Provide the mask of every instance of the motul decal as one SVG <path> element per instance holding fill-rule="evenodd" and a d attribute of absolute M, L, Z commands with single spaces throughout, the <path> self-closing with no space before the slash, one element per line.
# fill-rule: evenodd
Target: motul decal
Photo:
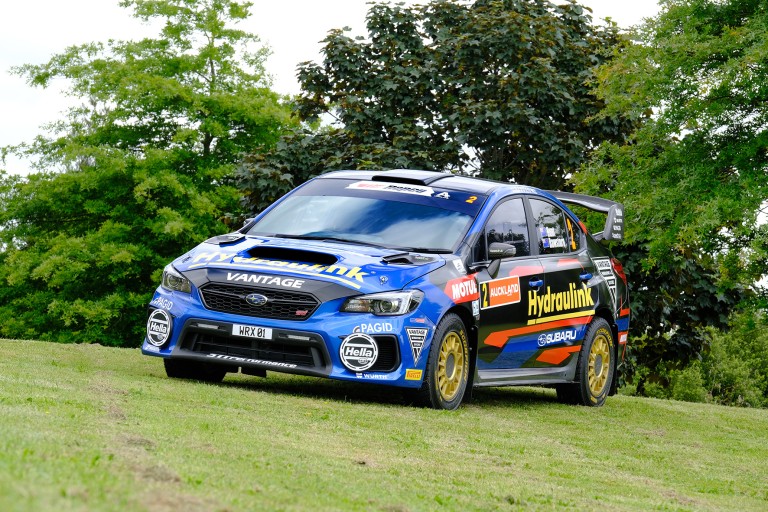
<path fill-rule="evenodd" d="M 479 297 L 477 282 L 474 274 L 469 276 L 453 279 L 447 282 L 444 291 L 444 293 L 456 303 L 462 303 L 477 300 Z"/>

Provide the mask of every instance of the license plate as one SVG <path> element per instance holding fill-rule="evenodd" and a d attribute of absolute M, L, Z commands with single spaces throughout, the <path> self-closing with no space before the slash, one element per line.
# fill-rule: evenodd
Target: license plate
<path fill-rule="evenodd" d="M 233 324 L 232 329 L 232 334 L 237 336 L 261 339 L 272 339 L 272 329 L 263 327 Z"/>

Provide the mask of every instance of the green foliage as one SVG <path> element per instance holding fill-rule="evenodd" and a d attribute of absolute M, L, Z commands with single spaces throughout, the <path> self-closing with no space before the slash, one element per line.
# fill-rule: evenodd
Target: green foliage
<path fill-rule="evenodd" d="M 659 361 L 655 365 L 638 368 L 636 378 L 642 383 L 642 387 L 629 392 L 656 398 L 666 398 L 694 402 L 706 401 L 726 405 L 754 407 L 768 407 L 768 319 L 763 308 L 746 308 L 731 316 L 726 329 L 702 328 L 701 337 L 704 341 L 704 348 L 700 360 L 695 360 L 686 366 L 681 366 L 679 362 L 671 359 Z"/>
<path fill-rule="evenodd" d="M 313 174 L 332 169 L 413 168 L 462 171 L 486 177 L 552 188 L 566 187 L 565 177 L 579 167 L 588 151 L 603 140 L 620 140 L 630 125 L 622 116 L 595 118 L 603 103 L 588 89 L 594 67 L 604 61 L 613 48 L 624 43 L 613 24 L 602 28 L 592 24 L 590 14 L 571 0 L 558 6 L 548 1 L 435 0 L 423 6 L 372 4 L 367 17 L 367 37 L 352 38 L 342 29 L 332 30 L 324 41 L 323 62 L 300 64 L 299 74 L 302 90 L 296 108 L 300 119 L 310 122 L 331 118 L 337 122 L 336 128 L 316 133 L 298 133 L 284 140 L 285 145 L 273 157 L 257 163 L 287 172 L 296 171 L 296 183 Z M 254 185 L 246 179 L 242 188 L 247 192 Z"/>
<path fill-rule="evenodd" d="M 708 334 L 710 341 L 710 350 L 703 360 L 702 371 L 711 400 L 721 404 L 760 407 L 768 406 L 768 320 L 763 312 L 754 313 L 747 311 L 734 316 L 730 330 L 725 332 L 709 329 Z"/>
<path fill-rule="evenodd" d="M 741 237 L 754 237 L 755 218 L 760 205 L 768 196 L 765 175 L 768 164 L 768 90 L 768 47 L 765 43 L 768 31 L 768 5 L 758 0 L 674 0 L 666 2 L 662 14 L 642 25 L 637 34 L 640 44 L 623 47 L 618 57 L 599 69 L 599 93 L 606 103 L 605 116 L 622 112 L 638 118 L 652 110 L 653 116 L 633 133 L 630 142 L 621 146 L 606 144 L 578 179 L 579 187 L 586 190 L 604 190 L 623 198 L 631 216 L 626 229 L 632 239 L 649 241 L 647 268 L 667 265 L 670 251 L 681 252 L 693 247 L 711 253 L 743 245 Z"/>
<path fill-rule="evenodd" d="M 671 397 L 676 400 L 691 402 L 705 402 L 707 395 L 701 370 L 701 364 L 696 361 L 684 369 L 676 372 L 673 376 L 671 388 Z"/>
<path fill-rule="evenodd" d="M 230 27 L 247 16 L 250 4 L 226 0 L 124 0 L 120 5 L 133 8 L 138 18 L 165 20 L 160 37 L 136 42 L 114 41 L 72 47 L 41 65 L 26 65 L 14 70 L 34 86 L 47 86 L 53 79 L 66 78 L 71 82 L 70 93 L 84 102 L 50 127 L 50 135 L 5 151 L 35 157 L 38 172 L 25 178 L 4 176 L 0 184 L 0 314 L 7 320 L 0 324 L 0 334 L 10 337 L 66 341 L 73 339 L 104 344 L 136 346 L 141 342 L 146 307 L 165 263 L 210 235 L 228 231 L 225 221 L 239 215 L 239 198 L 233 183 L 234 167 L 243 152 L 272 146 L 289 123 L 289 110 L 269 88 L 263 69 L 264 49 L 249 52 L 257 37 Z"/>
<path fill-rule="evenodd" d="M 714 258 L 701 254 L 670 254 L 667 258 L 668 270 L 655 269 L 651 271 L 644 270 L 648 255 L 648 244 L 635 242 L 614 247 L 613 252 L 622 263 L 628 279 L 632 314 L 630 329 L 630 341 L 624 374 L 630 381 L 639 367 L 658 368 L 660 361 L 678 369 L 699 358 L 707 345 L 708 339 L 702 327 L 727 328 L 729 315 L 750 292 L 748 288 L 738 283 L 727 286 L 720 285 Z M 637 384 L 642 391 L 648 374 L 639 373 Z M 668 380 L 663 378 L 664 385 L 668 385 Z M 632 223 L 627 224 L 628 232 Z"/>
<path fill-rule="evenodd" d="M 752 298 L 749 286 L 765 274 L 766 228 L 756 226 L 757 211 L 768 196 L 766 177 L 768 161 L 768 47 L 765 43 L 768 30 L 768 11 L 765 2 L 757 0 L 671 0 L 663 3 L 661 14 L 642 25 L 635 34 L 638 44 L 621 47 L 615 58 L 598 69 L 598 93 L 607 106 L 598 117 L 622 114 L 644 120 L 624 143 L 604 143 L 584 169 L 573 177 L 577 191 L 614 198 L 626 204 L 626 234 L 629 245 L 617 251 L 628 270 L 633 305 L 633 335 L 646 343 L 635 352 L 637 364 L 655 368 L 660 359 L 671 360 L 681 367 L 701 356 L 707 342 L 701 327 L 725 328 L 727 316 L 739 301 Z"/>

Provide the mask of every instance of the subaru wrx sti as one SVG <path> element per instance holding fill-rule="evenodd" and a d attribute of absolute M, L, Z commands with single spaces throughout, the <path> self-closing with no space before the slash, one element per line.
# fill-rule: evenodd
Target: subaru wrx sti
<path fill-rule="evenodd" d="M 405 388 L 415 401 L 434 408 L 455 409 L 477 386 L 544 385 L 556 387 L 559 400 L 599 407 L 616 389 L 618 367 L 626 349 L 630 314 L 626 274 L 603 242 L 622 240 L 624 223 L 623 205 L 603 199 L 427 171 L 397 170 L 393 171 L 336 171 L 311 180 L 284 196 L 236 232 L 211 238 L 167 265 L 150 306 L 142 353 L 163 358 L 168 377 L 221 381 L 229 371 L 265 376 L 266 370 Z M 607 215 L 604 231 L 592 235 L 566 204 L 577 205 Z"/>

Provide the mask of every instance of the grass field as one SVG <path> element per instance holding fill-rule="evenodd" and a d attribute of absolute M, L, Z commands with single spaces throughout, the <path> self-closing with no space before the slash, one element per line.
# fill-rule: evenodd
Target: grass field
<path fill-rule="evenodd" d="M 166 379 L 160 359 L 141 356 L 139 350 L 0 340 L 0 511 L 135 510 L 164 511 L 315 510 L 375 510 L 388 511 L 447 510 L 768 510 L 768 410 L 753 410 L 618 396 L 599 409 L 559 405 L 551 390 L 503 388 L 478 391 L 474 401 L 451 413 L 403 406 L 398 392 L 380 388 L 270 373 L 267 379 L 230 374 L 220 386 Z"/>

